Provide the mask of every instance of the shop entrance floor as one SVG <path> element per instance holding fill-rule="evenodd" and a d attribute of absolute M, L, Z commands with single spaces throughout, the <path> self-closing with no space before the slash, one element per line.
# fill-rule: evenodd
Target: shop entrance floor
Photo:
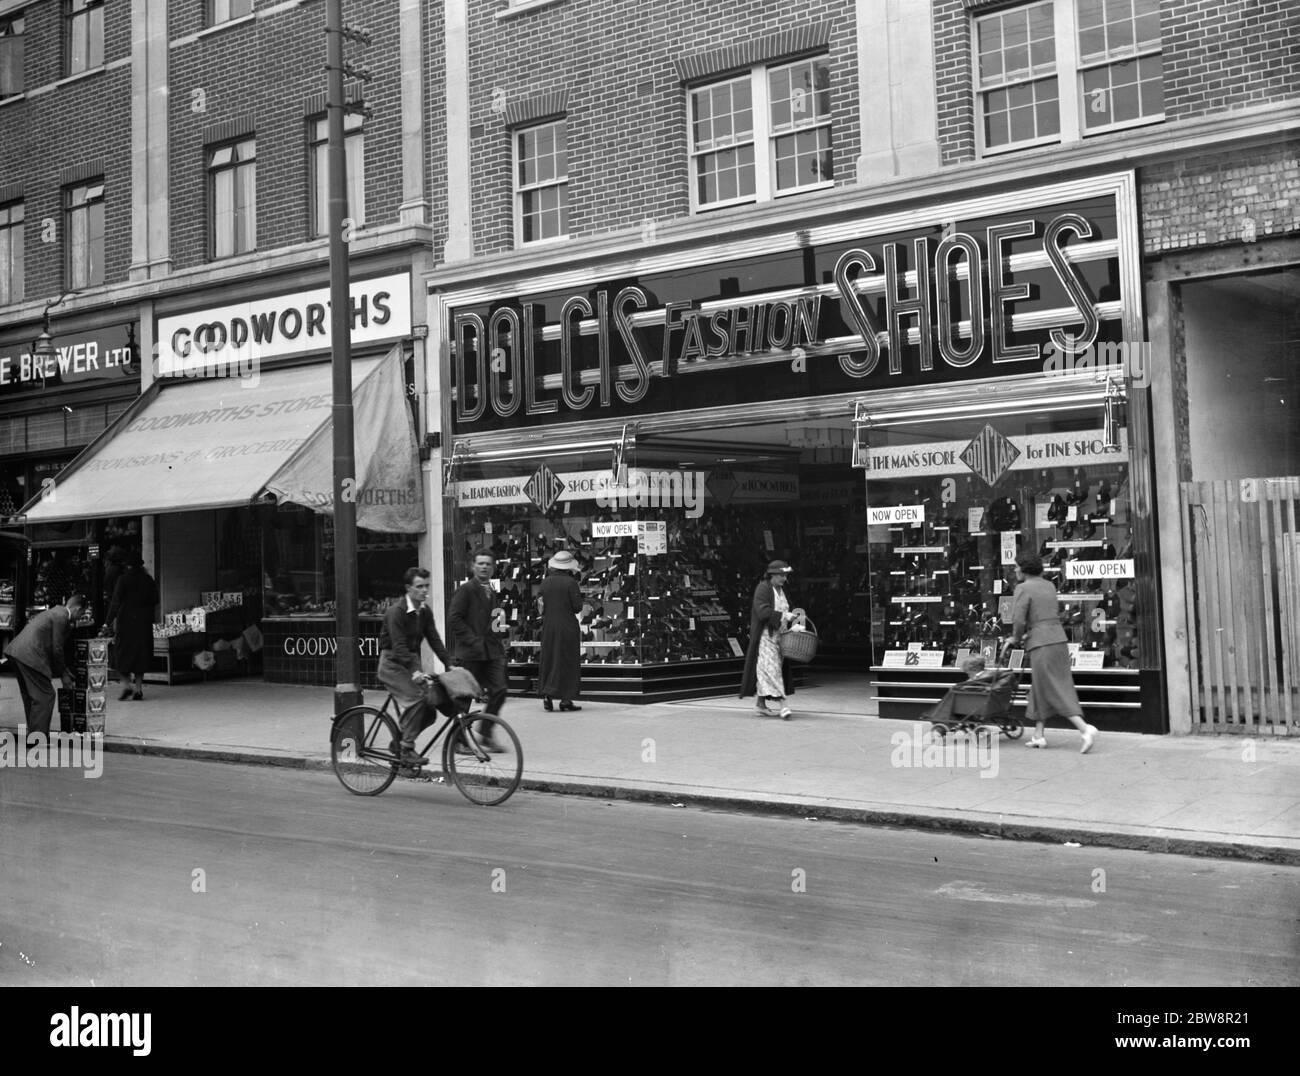
<path fill-rule="evenodd" d="M 800 710 L 800 695 L 815 689 L 815 707 L 809 695 L 810 712 L 853 716 L 878 717 L 878 705 L 874 697 L 873 676 L 868 672 L 817 671 L 814 667 L 806 672 L 790 702 L 793 710 Z M 747 711 L 754 707 L 754 698 L 742 699 L 733 695 L 677 700 L 667 704 L 677 706 L 707 705 L 710 710 Z"/>

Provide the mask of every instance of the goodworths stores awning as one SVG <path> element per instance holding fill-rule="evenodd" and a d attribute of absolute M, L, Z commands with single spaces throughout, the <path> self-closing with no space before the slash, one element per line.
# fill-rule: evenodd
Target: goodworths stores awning
<path fill-rule="evenodd" d="M 24 508 L 27 523 L 238 506 L 259 498 L 290 463 L 298 477 L 297 494 L 280 495 L 324 512 L 332 509 L 332 455 L 329 451 L 332 395 L 331 368 L 328 364 L 266 373 L 255 380 L 220 379 L 169 384 L 145 394 Z M 367 508 L 397 500 L 411 502 L 420 521 L 412 530 L 424 529 L 413 425 L 405 408 L 394 420 L 392 399 L 402 400 L 400 349 L 386 357 L 354 362 L 353 370 L 358 476 L 358 523 L 367 527 Z M 385 495 L 366 497 L 371 455 L 385 456 Z M 403 490 L 396 490 L 391 462 L 394 445 L 383 445 L 383 434 L 400 436 Z M 309 482 L 300 475 L 314 463 L 322 473 Z M 387 517 L 381 529 L 395 529 Z"/>

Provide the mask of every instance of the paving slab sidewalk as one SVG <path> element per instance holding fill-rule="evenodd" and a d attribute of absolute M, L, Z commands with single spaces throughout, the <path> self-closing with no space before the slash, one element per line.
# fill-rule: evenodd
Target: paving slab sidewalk
<path fill-rule="evenodd" d="M 791 722 L 756 716 L 750 702 L 731 698 L 636 706 L 587 702 L 580 713 L 545 713 L 536 698 L 513 697 L 503 712 L 524 743 L 526 788 L 549 792 L 778 813 L 822 820 L 908 826 L 1021 839 L 1248 859 L 1300 865 L 1300 743 L 1288 740 L 1102 734 L 1091 754 L 1081 756 L 1076 732 L 1048 729 L 1048 750 L 1026 750 L 1023 740 L 995 739 L 993 749 L 973 750 L 968 742 L 947 755 L 932 746 L 924 724 L 846 713 L 843 698 L 826 694 L 822 713 L 815 688 L 799 693 L 799 712 Z M 332 690 L 231 680 L 170 687 L 147 685 L 145 700 L 120 702 L 110 694 L 105 747 L 109 750 L 328 770 Z M 0 727 L 16 728 L 22 713 L 14 679 L 0 676 Z M 383 693 L 367 691 L 367 701 L 380 704 Z"/>

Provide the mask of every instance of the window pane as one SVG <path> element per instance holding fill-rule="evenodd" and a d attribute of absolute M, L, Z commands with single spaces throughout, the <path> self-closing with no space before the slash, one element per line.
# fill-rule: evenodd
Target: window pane
<path fill-rule="evenodd" d="M 23 92 L 24 86 L 24 38 L 22 34 L 22 20 L 18 19 L 8 23 L 0 22 L 0 98 Z"/>
<path fill-rule="evenodd" d="M 328 233 L 329 194 L 328 187 L 328 164 L 327 159 L 328 147 L 324 144 L 319 144 L 313 148 L 315 217 L 314 234 L 322 237 Z"/>
<path fill-rule="evenodd" d="M 103 5 L 91 9 L 88 14 L 89 25 L 88 32 L 88 65 L 92 68 L 103 65 Z"/>

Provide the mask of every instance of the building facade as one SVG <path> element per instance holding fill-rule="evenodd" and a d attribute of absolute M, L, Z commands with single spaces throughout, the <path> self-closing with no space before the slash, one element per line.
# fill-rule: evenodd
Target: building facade
<path fill-rule="evenodd" d="M 391 403 L 378 370 L 398 366 L 422 459 L 405 478 L 371 481 L 368 507 L 396 508 L 363 543 L 363 612 L 375 613 L 405 562 L 428 563 L 439 608 L 480 546 L 499 556 L 500 615 L 517 688 L 536 674 L 536 584 L 555 550 L 571 547 L 587 565 L 583 677 L 593 694 L 636 701 L 732 690 L 748 630 L 748 598 L 768 559 L 795 562 L 797 596 L 821 632 L 820 669 L 859 677 L 885 716 L 916 716 L 953 680 L 962 650 L 988 650 L 1005 626 L 1014 555 L 1041 551 L 1059 590 L 1089 719 L 1114 729 L 1296 731 L 1300 639 L 1295 528 L 1298 229 L 1300 12 L 1281 0 L 860 0 L 610 3 L 587 0 L 356 0 L 343 13 L 370 41 L 348 46 L 349 243 L 356 382 Z M 109 549 L 139 550 L 160 578 L 165 613 L 189 612 L 204 629 L 159 649 L 169 669 L 233 630 L 259 625 L 267 676 L 332 683 L 329 496 L 288 465 L 319 441 L 329 347 L 322 135 L 324 4 L 317 0 L 0 0 L 0 463 L 11 524 L 27 534 L 0 566 L 0 627 L 73 585 L 100 591 Z M 278 416 L 296 399 L 303 423 L 288 432 L 238 424 Z M 240 594 L 242 614 L 201 607 Z"/>
<path fill-rule="evenodd" d="M 269 679 L 332 684 L 333 580 L 329 466 L 330 350 L 324 3 L 240 0 L 38 0 L 6 3 L 0 6 L 0 199 L 7 259 L 0 296 L 0 367 L 13 372 L 0 397 L 13 481 L 11 517 L 24 506 L 28 544 L 4 571 L 17 619 L 77 587 L 95 592 L 93 615 L 102 622 L 115 553 L 138 553 L 157 576 L 163 596 L 154 674 L 170 679 L 260 668 Z M 358 418 L 358 443 L 385 464 L 358 473 L 362 614 L 363 670 L 374 672 L 379 611 L 406 565 L 430 554 L 415 437 L 425 363 L 412 304 L 432 259 L 425 89 L 426 17 L 419 3 L 345 3 L 345 22 L 366 32 L 345 48 L 347 201 L 344 223 L 351 273 L 351 346 L 356 407 L 401 433 L 397 450 Z M 41 364 L 31 359 L 50 297 L 49 326 L 55 353 Z M 44 564 L 57 558 L 71 565 L 56 576 Z"/>
<path fill-rule="evenodd" d="M 1153 731 L 1230 727 L 1294 731 L 1296 654 L 1292 485 L 1245 482 L 1298 472 L 1295 390 L 1297 15 L 1292 5 L 1259 3 L 929 0 L 827 4 L 606 4 L 504 1 L 445 4 L 447 203 L 435 205 L 434 229 L 448 240 L 429 276 L 431 351 L 439 358 L 444 486 L 436 528 L 451 537 L 446 572 L 459 578 L 474 548 L 493 547 L 501 565 L 502 618 L 520 686 L 533 674 L 537 634 L 532 592 L 551 551 L 569 546 L 591 566 L 584 616 L 584 682 L 609 698 L 666 698 L 734 685 L 752 588 L 769 558 L 793 560 L 801 599 L 821 628 L 822 665 L 867 672 L 883 716 L 917 716 L 954 678 L 962 650 L 987 650 L 1005 625 L 1015 554 L 1041 551 L 1059 590 L 1085 706 L 1101 727 Z M 1225 535 L 1244 494 L 1277 545 L 1251 563 L 1249 598 L 1233 594 Z M 1197 482 L 1237 482 L 1245 492 L 1211 535 Z M 1226 622 L 1239 642 L 1213 650 Z"/>

